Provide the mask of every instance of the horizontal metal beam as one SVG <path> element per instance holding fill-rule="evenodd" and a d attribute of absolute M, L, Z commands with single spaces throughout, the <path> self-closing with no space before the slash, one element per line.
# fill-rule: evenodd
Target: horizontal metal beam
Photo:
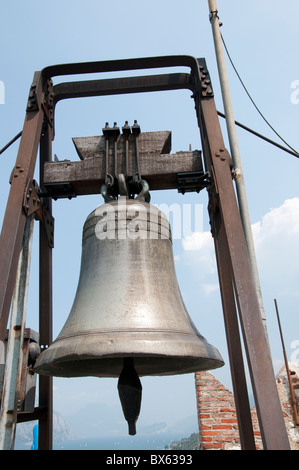
<path fill-rule="evenodd" d="M 173 55 L 171 56 L 164 56 L 140 58 L 123 59 L 115 60 L 100 61 L 76 63 L 61 64 L 49 66 L 45 68 L 41 71 L 43 77 L 44 83 L 48 80 L 56 76 L 88 74 L 108 72 L 112 72 L 130 70 L 137 70 L 174 67 L 189 67 L 194 73 L 198 68 L 198 59 L 192 56 L 186 55 Z"/>
<path fill-rule="evenodd" d="M 135 93 L 159 91 L 185 89 L 193 90 L 193 87 L 190 74 L 180 73 L 173 74 L 155 75 L 99 80 L 93 80 L 61 83 L 53 87 L 54 93 L 54 105 L 59 101 L 63 99 L 98 96 Z"/>

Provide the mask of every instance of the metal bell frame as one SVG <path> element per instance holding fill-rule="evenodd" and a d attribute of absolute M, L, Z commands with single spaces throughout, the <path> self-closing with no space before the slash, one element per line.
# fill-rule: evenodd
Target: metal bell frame
<path fill-rule="evenodd" d="M 209 195 L 208 207 L 212 233 L 214 240 L 231 372 L 235 398 L 241 445 L 242 449 L 255 449 L 253 433 L 241 345 L 238 317 L 240 322 L 264 449 L 269 450 L 290 449 L 277 390 L 267 339 L 261 317 L 240 216 L 234 191 L 231 158 L 224 144 L 214 100 L 212 87 L 205 60 L 187 56 L 162 56 L 160 57 L 56 65 L 47 67 L 35 73 L 27 104 L 26 114 L 16 161 L 11 178 L 11 186 L 0 239 L 0 328 L 1 340 L 5 340 L 11 302 L 16 281 L 18 265 L 27 218 L 33 214 L 40 223 L 40 312 L 40 347 L 46 347 L 52 343 L 52 257 L 54 222 L 51 209 L 51 197 L 44 184 L 44 165 L 52 159 L 52 141 L 54 137 L 54 113 L 57 102 L 63 99 L 83 97 L 157 91 L 187 89 L 191 90 L 201 137 L 205 169 L 205 175 L 183 174 L 183 180 L 177 175 L 176 187 L 181 192 L 188 190 L 198 191 L 206 187 Z M 39 376 L 39 406 L 29 413 L 16 413 L 15 422 L 39 420 L 39 450 L 52 449 L 52 378 L 48 376 Z M 189 67 L 191 73 L 176 73 L 138 77 L 70 82 L 53 86 L 52 78 L 56 76 L 117 71 L 174 67 L 179 66 Z M 38 187 L 33 178 L 38 149 L 40 147 L 40 182 Z M 72 196 L 70 187 L 66 182 L 59 197 Z"/>

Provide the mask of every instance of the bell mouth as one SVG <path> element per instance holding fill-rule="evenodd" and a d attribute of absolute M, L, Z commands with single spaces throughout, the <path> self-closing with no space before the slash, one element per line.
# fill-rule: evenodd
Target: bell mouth
<path fill-rule="evenodd" d="M 118 378 L 123 367 L 123 362 L 124 356 L 118 356 L 120 357 L 86 358 L 75 359 L 67 358 L 63 360 L 45 364 L 34 370 L 38 373 L 52 376 L 69 378 L 72 377 L 85 377 L 90 376 L 106 378 Z M 186 357 L 179 357 L 157 356 L 152 357 L 144 356 L 125 356 L 128 357 L 133 357 L 136 371 L 140 377 L 145 376 L 157 376 L 178 375 L 199 372 L 205 370 L 211 370 L 223 366 L 224 362 L 217 359 L 202 359 Z"/>
<path fill-rule="evenodd" d="M 190 334 L 174 331 L 146 331 L 116 331 L 112 333 L 102 332 L 94 332 L 90 335 L 58 337 L 49 348 L 42 352 L 35 363 L 34 371 L 41 374 L 63 377 L 82 377 L 86 376 L 109 377 L 118 377 L 122 369 L 124 357 L 133 357 L 136 370 L 139 376 L 176 375 L 214 369 L 224 366 L 224 361 L 216 348 L 207 342 L 205 338 L 199 334 L 189 333 Z"/>

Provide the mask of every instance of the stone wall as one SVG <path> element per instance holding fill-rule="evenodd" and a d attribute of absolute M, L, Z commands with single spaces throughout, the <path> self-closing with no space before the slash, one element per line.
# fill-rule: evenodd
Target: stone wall
<path fill-rule="evenodd" d="M 200 442 L 202 450 L 240 450 L 240 441 L 235 403 L 233 394 L 209 372 L 196 372 L 195 377 Z M 289 389 L 285 368 L 282 368 L 276 378 L 279 394 L 281 400 L 283 412 L 292 450 L 299 450 L 299 427 L 294 425 Z M 260 431 L 256 411 L 254 407 L 251 411 L 254 434 L 256 449 L 261 450 L 263 449 Z M 299 365 L 289 364 L 292 371 L 292 379 L 297 392 L 297 405 L 299 402 Z"/>
<path fill-rule="evenodd" d="M 287 375 L 286 368 L 282 367 L 278 373 L 276 377 L 277 386 L 280 399 L 282 406 L 283 413 L 288 434 L 291 448 L 293 450 L 299 450 L 299 426 L 295 424 L 293 407 L 292 406 L 291 395 L 289 383 Z M 291 380 L 293 387 L 297 408 L 297 416 L 299 416 L 299 364 L 293 363 L 288 363 L 290 374 Z"/>

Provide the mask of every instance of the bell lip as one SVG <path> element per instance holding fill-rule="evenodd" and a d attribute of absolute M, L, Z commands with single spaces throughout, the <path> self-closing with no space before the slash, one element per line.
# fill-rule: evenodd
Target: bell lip
<path fill-rule="evenodd" d="M 153 355 L 150 357 L 147 355 L 119 355 L 110 356 L 108 355 L 100 358 L 90 357 L 76 359 L 73 355 L 59 360 L 55 360 L 50 363 L 45 363 L 34 367 L 34 372 L 43 375 L 70 378 L 86 377 L 90 376 L 106 378 L 118 378 L 121 372 L 123 365 L 123 360 L 126 356 L 134 358 L 134 366 L 139 376 L 157 376 L 180 375 L 216 369 L 224 366 L 225 364 L 223 360 L 215 358 L 197 358 L 186 356 L 185 357 L 179 356 Z M 87 362 L 88 368 L 86 373 L 83 368 Z M 167 363 L 167 368 L 163 363 Z M 143 362 L 145 359 L 146 365 Z"/>
<path fill-rule="evenodd" d="M 40 354 L 34 366 L 34 372 L 40 374 L 51 375 L 59 377 L 82 377 L 87 376 L 110 377 L 118 377 L 121 371 L 124 357 L 133 357 L 138 375 L 177 375 L 219 368 L 224 365 L 224 360 L 217 349 L 206 341 L 204 337 L 193 335 L 164 335 L 154 341 L 152 337 L 147 343 L 140 337 L 135 341 L 124 338 L 118 342 L 114 350 L 109 348 L 107 341 L 98 342 L 96 336 L 91 337 L 92 342 L 83 341 L 78 342 L 77 338 L 58 339 L 47 349 Z"/>

